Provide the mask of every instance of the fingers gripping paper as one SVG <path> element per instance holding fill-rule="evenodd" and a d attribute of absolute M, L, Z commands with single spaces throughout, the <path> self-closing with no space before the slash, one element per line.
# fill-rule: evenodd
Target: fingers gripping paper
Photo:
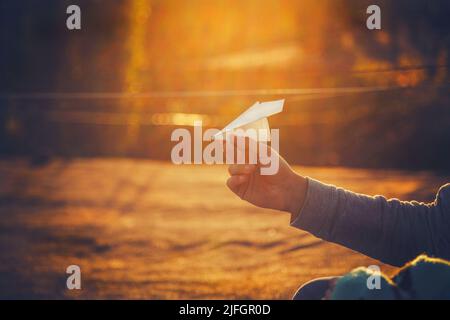
<path fill-rule="evenodd" d="M 215 136 L 216 139 L 224 139 L 226 134 L 232 132 L 239 135 L 243 132 L 247 132 L 248 129 L 252 129 L 256 131 L 258 141 L 270 141 L 270 130 L 269 123 L 267 118 L 282 111 L 284 103 L 284 98 L 283 100 L 279 100 L 260 103 L 259 101 L 255 103 L 218 133 Z"/>

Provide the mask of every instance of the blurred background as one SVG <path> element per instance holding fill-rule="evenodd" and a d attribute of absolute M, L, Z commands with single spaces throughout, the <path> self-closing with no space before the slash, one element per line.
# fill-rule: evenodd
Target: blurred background
<path fill-rule="evenodd" d="M 431 202 L 438 187 L 449 180 L 450 160 L 450 97 L 449 93 L 450 5 L 449 0 L 244 0 L 240 1 L 224 0 L 0 0 L 0 298 L 290 298 L 300 284 L 318 276 L 342 274 L 359 265 L 382 264 L 349 250 L 323 242 L 303 232 L 289 228 L 289 218 L 272 211 L 255 208 L 237 199 L 225 188 L 226 170 L 223 166 L 175 166 L 170 163 L 171 131 L 182 126 L 191 130 L 195 120 L 202 120 L 206 127 L 221 128 L 256 101 L 286 98 L 284 111 L 270 119 L 271 127 L 280 129 L 280 151 L 301 173 L 360 192 Z M 76 292 L 65 289 L 65 268 L 70 264 L 81 265 L 83 290 Z M 66 8 L 73 3 L 82 7 L 82 31 L 66 30 Z M 382 30 L 366 29 L 367 7 L 375 3 L 382 8 Z M 382 271 L 393 271 L 392 267 L 382 265 Z"/>
<path fill-rule="evenodd" d="M 366 27 L 366 10 L 371 1 L 351 0 L 298 1 L 277 0 L 213 1 L 131 0 L 123 1 L 81 0 L 77 2 L 82 10 L 82 31 L 70 31 L 65 28 L 66 10 L 71 1 L 16 1 L 2 0 L 1 5 L 0 93 L 1 155 L 19 154 L 40 157 L 63 156 L 128 156 L 169 160 L 170 153 L 170 132 L 177 126 L 191 126 L 194 120 L 202 119 L 206 126 L 220 128 L 257 100 L 287 98 L 285 112 L 271 119 L 272 126 L 281 128 L 281 151 L 291 162 L 309 165 L 450 169 L 450 125 L 448 59 L 449 49 L 450 3 L 444 0 L 424 1 L 420 0 L 376 1 L 382 8 L 382 31 L 369 31 Z M 360 92 L 354 88 L 369 88 Z"/>

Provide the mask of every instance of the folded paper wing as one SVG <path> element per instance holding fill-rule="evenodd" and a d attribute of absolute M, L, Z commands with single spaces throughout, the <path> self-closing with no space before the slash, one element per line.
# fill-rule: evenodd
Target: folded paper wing
<path fill-rule="evenodd" d="M 283 109 L 284 101 L 284 100 L 279 100 L 261 103 L 257 102 L 254 104 L 239 116 L 218 133 L 215 136 L 216 139 L 224 139 L 226 134 L 227 133 L 232 132 L 238 135 L 245 133 L 248 129 L 252 129 L 256 131 L 258 141 L 270 141 L 270 129 L 267 117 L 280 113 Z"/>

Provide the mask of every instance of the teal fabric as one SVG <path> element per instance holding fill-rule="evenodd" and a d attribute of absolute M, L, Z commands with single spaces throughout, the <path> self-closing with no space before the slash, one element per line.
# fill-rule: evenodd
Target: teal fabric
<path fill-rule="evenodd" d="M 422 255 L 401 269 L 398 274 L 391 279 L 385 275 L 378 273 L 381 279 L 379 288 L 368 287 L 367 282 L 373 280 L 374 272 L 366 268 L 358 268 L 340 278 L 336 283 L 332 291 L 331 299 L 338 300 L 344 300 L 348 299 L 355 300 L 383 300 L 406 299 L 421 299 L 446 300 L 450 299 L 450 264 L 446 261 L 439 259 L 435 259 Z"/>

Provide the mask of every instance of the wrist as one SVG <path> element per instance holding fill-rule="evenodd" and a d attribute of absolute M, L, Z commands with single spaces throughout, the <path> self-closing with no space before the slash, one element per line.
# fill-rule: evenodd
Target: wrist
<path fill-rule="evenodd" d="M 293 172 L 293 175 L 288 192 L 288 202 L 287 211 L 292 214 L 293 217 L 297 216 L 300 212 L 303 207 L 305 200 L 308 186 L 308 182 L 306 178 Z"/>

